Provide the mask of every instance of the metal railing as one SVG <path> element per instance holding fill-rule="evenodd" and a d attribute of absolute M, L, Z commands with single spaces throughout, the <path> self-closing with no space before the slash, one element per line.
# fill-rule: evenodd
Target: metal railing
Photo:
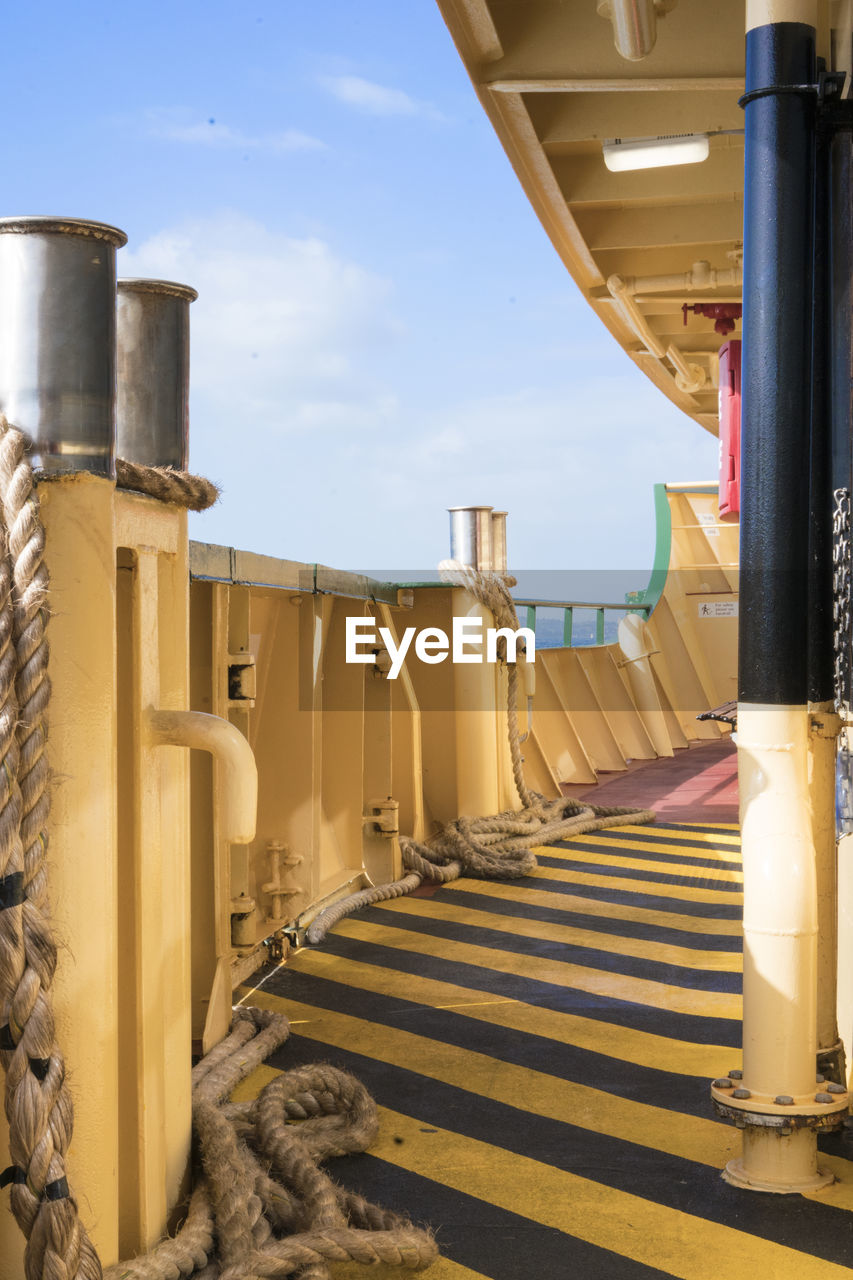
<path fill-rule="evenodd" d="M 615 611 L 620 614 L 637 613 L 647 618 L 652 610 L 652 605 L 617 603 L 600 603 L 572 601 L 514 598 L 514 602 L 518 611 L 526 610 L 526 626 L 536 632 L 537 609 L 563 610 L 562 643 L 564 647 L 572 647 L 575 621 L 575 610 L 589 611 L 595 613 L 595 645 L 605 645 L 605 620 L 606 610 Z"/>

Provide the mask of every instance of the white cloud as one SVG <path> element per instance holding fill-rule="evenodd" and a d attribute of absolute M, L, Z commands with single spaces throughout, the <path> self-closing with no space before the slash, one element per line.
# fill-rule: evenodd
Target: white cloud
<path fill-rule="evenodd" d="M 518 569 L 626 569 L 642 587 L 653 562 L 655 529 L 653 486 L 657 482 L 716 478 L 718 442 L 663 399 L 641 374 L 630 370 L 610 376 L 578 376 L 560 386 L 512 389 L 478 396 L 425 411 L 419 430 L 400 440 L 393 454 L 393 471 L 385 474 L 384 499 L 402 520 L 413 504 L 440 528 L 436 559 L 445 553 L 444 507 L 485 502 L 509 510 L 509 541 L 512 564 Z M 417 504 L 412 503 L 412 483 L 417 485 Z"/>
<path fill-rule="evenodd" d="M 324 239 L 287 237 L 239 214 L 221 214 L 165 230 L 132 251 L 119 251 L 119 274 L 160 276 L 192 284 L 200 293 L 192 308 L 191 466 L 224 486 L 223 502 L 192 521 L 192 536 L 282 557 L 355 569 L 381 565 L 416 575 L 433 567 L 448 552 L 446 507 L 479 501 L 508 509 L 511 564 L 520 570 L 611 567 L 631 570 L 628 586 L 644 586 L 654 550 L 653 483 L 715 475 L 717 442 L 667 403 L 604 335 L 603 361 L 580 363 L 543 386 L 531 386 L 523 351 L 489 378 L 471 376 L 469 394 L 452 394 L 445 375 L 474 340 L 449 326 L 417 360 L 418 327 L 406 332 L 392 282 L 340 254 Z"/>
<path fill-rule="evenodd" d="M 342 102 L 366 113 L 379 116 L 419 116 L 437 120 L 445 119 L 431 104 L 414 99 L 402 90 L 387 87 L 357 76 L 344 75 L 333 77 L 323 77 L 320 84 Z"/>
<path fill-rule="evenodd" d="M 275 133 L 251 135 L 211 118 L 205 121 L 189 118 L 185 111 L 150 110 L 146 115 L 148 132 L 153 136 L 176 142 L 219 149 L 233 149 L 275 152 L 290 152 L 326 149 L 326 143 L 297 129 L 288 129 Z"/>
<path fill-rule="evenodd" d="M 388 416 L 395 402 L 393 390 L 370 371 L 374 353 L 391 349 L 401 333 L 389 281 L 340 256 L 320 238 L 290 238 L 240 214 L 223 214 L 162 231 L 136 249 L 120 251 L 119 274 L 176 279 L 197 289 L 200 297 L 192 307 L 192 382 L 196 411 L 204 415 L 207 438 L 240 424 L 240 430 L 281 433 L 333 431 L 348 426 L 357 429 Z"/>

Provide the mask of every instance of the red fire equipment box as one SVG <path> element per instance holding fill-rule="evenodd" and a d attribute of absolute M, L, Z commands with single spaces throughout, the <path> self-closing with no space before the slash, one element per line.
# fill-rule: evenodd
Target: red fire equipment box
<path fill-rule="evenodd" d="M 719 353 L 719 431 L 720 453 L 719 484 L 719 511 L 721 520 L 734 522 L 739 519 L 741 390 L 741 340 L 732 339 L 721 346 Z"/>

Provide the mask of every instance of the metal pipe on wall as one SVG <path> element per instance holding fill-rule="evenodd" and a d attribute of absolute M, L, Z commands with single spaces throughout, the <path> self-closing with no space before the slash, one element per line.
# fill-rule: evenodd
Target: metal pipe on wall
<path fill-rule="evenodd" d="M 744 875 L 744 1017 L 742 1081 L 717 1081 L 711 1090 L 716 1106 L 743 1129 L 743 1155 L 726 1166 L 726 1180 L 745 1188 L 786 1192 L 812 1190 L 833 1180 L 832 1174 L 817 1167 L 816 1131 L 841 1122 L 849 1101 L 841 1085 L 816 1089 L 818 897 L 814 835 L 809 806 L 809 671 L 807 626 L 810 424 L 812 409 L 813 182 L 815 146 L 814 94 L 790 88 L 814 84 L 817 0 L 748 0 L 746 52 L 743 379 L 738 742 Z"/>
<path fill-rule="evenodd" d="M 738 251 L 729 255 L 733 262 L 730 268 L 713 268 L 708 260 L 697 260 L 687 272 L 638 277 L 615 274 L 608 278 L 607 286 L 612 294 L 625 293 L 633 297 L 647 293 L 708 291 L 730 286 L 740 286 L 742 282 L 742 253 Z"/>
<path fill-rule="evenodd" d="M 143 279 L 120 279 L 117 286 L 117 365 L 116 448 L 118 456 L 138 464 L 186 469 L 188 460 L 189 387 L 189 305 L 199 296 L 192 287 L 163 280 Z"/>
<path fill-rule="evenodd" d="M 654 0 L 599 0 L 597 10 L 600 15 L 609 18 L 612 24 L 615 47 L 620 56 L 627 60 L 638 61 L 647 56 L 654 47 L 656 39 L 656 10 Z"/>
<path fill-rule="evenodd" d="M 125 234 L 112 226 L 76 218 L 27 217 L 0 219 L 0 291 L 4 304 L 0 314 L 0 411 L 32 440 L 32 466 L 49 474 L 85 471 L 114 478 L 115 400 L 115 332 L 116 249 L 127 243 Z"/>
<path fill-rule="evenodd" d="M 675 370 L 674 379 L 679 390 L 691 394 L 705 386 L 708 380 L 706 372 L 701 366 L 688 362 L 681 351 L 673 344 L 666 345 L 654 332 L 634 299 L 631 281 L 615 274 L 608 279 L 607 287 L 625 321 L 652 356 L 659 360 L 666 358 Z"/>

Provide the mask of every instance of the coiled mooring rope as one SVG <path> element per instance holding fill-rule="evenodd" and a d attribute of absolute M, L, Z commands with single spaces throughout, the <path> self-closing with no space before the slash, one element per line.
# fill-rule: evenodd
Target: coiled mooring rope
<path fill-rule="evenodd" d="M 237 1007 L 231 1034 L 201 1061 L 193 1072 L 193 1120 L 201 1166 L 186 1220 L 174 1238 L 163 1241 L 146 1256 L 107 1268 L 104 1280 L 249 1280 L 298 1274 L 300 1280 L 329 1280 L 329 1263 L 346 1261 L 422 1269 L 438 1256 L 432 1234 L 336 1185 L 318 1166 L 327 1158 L 365 1150 L 379 1131 L 376 1105 L 356 1078 L 329 1065 L 310 1065 L 281 1073 L 252 1102 L 228 1104 L 225 1100 L 238 1083 L 287 1039 L 290 1027 L 284 1014 Z"/>
<path fill-rule="evenodd" d="M 507 663 L 507 731 L 514 781 L 523 808 L 481 818 L 460 817 L 445 826 L 429 845 L 400 837 L 402 860 L 409 873 L 395 882 L 364 889 L 328 907 L 312 921 L 305 933 L 309 944 L 319 943 L 330 929 L 342 919 L 365 906 L 414 892 L 425 879 L 443 884 L 464 875 L 490 879 L 511 879 L 529 875 L 538 864 L 532 849 L 584 833 L 626 823 L 641 824 L 654 821 L 654 811 L 589 805 L 564 797 L 550 800 L 528 789 L 524 776 L 522 746 L 517 717 L 518 663 Z M 518 619 L 509 587 L 501 575 L 484 573 L 455 561 L 442 561 L 438 568 L 443 579 L 469 591 L 491 611 L 498 628 L 518 629 Z M 499 636 L 498 657 L 506 661 L 506 641 Z M 527 659 L 519 643 L 521 662 Z"/>

